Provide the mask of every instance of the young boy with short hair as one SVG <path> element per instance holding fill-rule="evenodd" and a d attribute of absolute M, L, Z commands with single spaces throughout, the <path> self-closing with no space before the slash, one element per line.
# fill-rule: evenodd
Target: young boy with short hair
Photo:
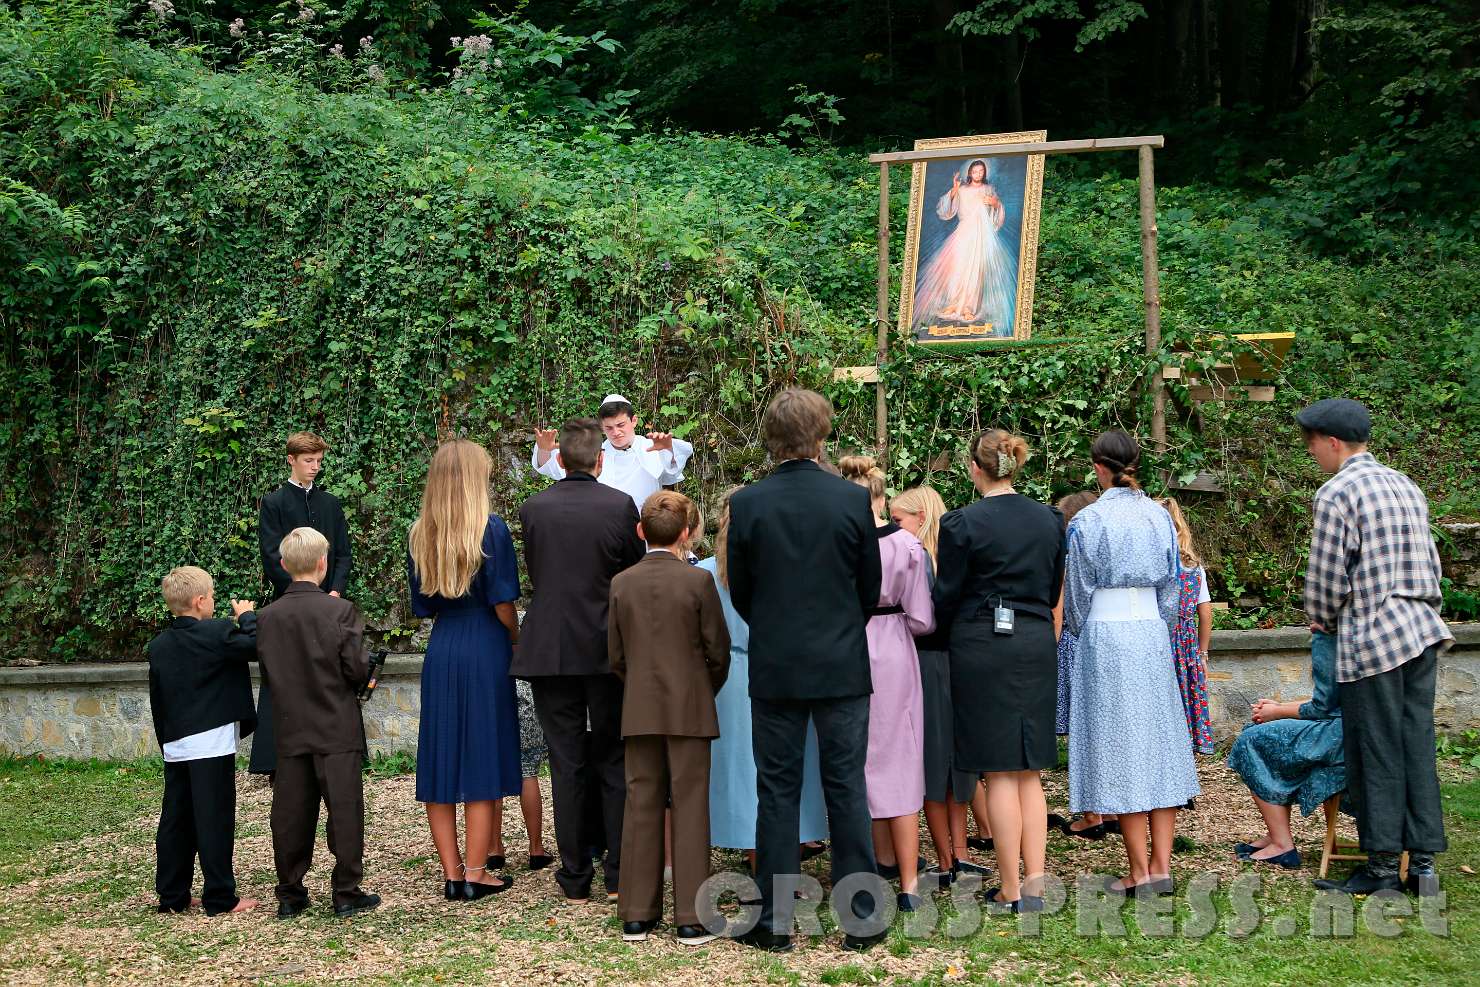
<path fill-rule="evenodd" d="M 256 619 L 251 602 L 231 600 L 233 620 L 216 619 L 213 578 L 202 568 L 184 565 L 168 572 L 160 588 L 174 620 L 148 646 L 151 713 L 165 764 L 162 809 L 156 837 L 158 912 L 181 912 L 190 907 L 195 857 L 199 856 L 204 883 L 201 901 L 207 915 L 250 911 L 258 902 L 236 896 L 233 866 L 235 807 L 235 760 L 239 736 L 252 734 L 256 721 L 247 662 L 257 660 Z"/>
<path fill-rule="evenodd" d="M 686 547 L 691 534 L 688 497 L 660 490 L 644 502 L 637 533 L 649 546 L 644 560 L 612 578 L 608 622 L 608 651 L 612 671 L 624 680 L 622 727 L 627 788 L 622 834 L 623 873 L 619 903 L 625 941 L 643 941 L 661 917 L 664 861 L 664 808 L 671 793 L 674 906 L 677 939 L 685 945 L 701 945 L 715 938 L 699 922 L 696 898 L 709 870 L 709 805 L 710 742 L 719 734 L 714 697 L 728 674 L 730 640 L 719 595 L 708 572 L 686 563 Z"/>
<path fill-rule="evenodd" d="M 287 533 L 278 547 L 283 566 L 292 579 L 280 598 L 262 610 L 259 620 L 259 661 L 275 686 L 274 719 L 277 741 L 277 764 L 270 819 L 276 868 L 279 919 L 293 918 L 308 908 L 309 898 L 302 881 L 311 863 L 320 802 L 326 804 L 328 842 L 336 861 L 332 876 L 334 913 L 342 918 L 372 909 L 380 903 L 379 896 L 362 892 L 364 809 L 361 769 L 366 747 L 357 692 L 370 676 L 363 620 L 350 602 L 322 592 L 320 586 L 328 571 L 329 541 L 317 530 L 304 526 Z"/>
<path fill-rule="evenodd" d="M 281 563 L 279 547 L 284 536 L 297 527 L 308 526 L 322 533 L 328 541 L 328 564 L 321 590 L 335 596 L 344 596 L 351 567 L 351 548 L 346 520 L 340 502 L 317 483 L 329 445 L 320 436 L 308 431 L 299 431 L 286 439 L 286 460 L 291 474 L 280 486 L 262 498 L 259 511 L 259 543 L 264 572 L 272 587 L 272 599 L 280 597 L 293 580 Z M 271 683 L 264 678 L 258 697 L 259 730 L 252 746 L 249 772 L 270 775 L 274 772 L 276 744 L 273 724 Z"/>

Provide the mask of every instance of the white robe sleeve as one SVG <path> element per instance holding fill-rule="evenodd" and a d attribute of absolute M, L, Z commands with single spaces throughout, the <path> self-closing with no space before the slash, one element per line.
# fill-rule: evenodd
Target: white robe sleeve
<path fill-rule="evenodd" d="M 546 476 L 557 481 L 564 479 L 566 474 L 558 462 L 556 455 L 558 448 L 552 452 L 546 462 L 542 465 L 538 463 L 539 448 L 537 444 L 531 454 L 531 464 L 537 474 Z"/>
<path fill-rule="evenodd" d="M 662 486 L 676 485 L 684 479 L 683 470 L 687 462 L 693 453 L 693 446 L 685 440 L 674 438 L 672 453 L 665 451 L 656 454 L 662 469 L 662 473 L 658 480 Z"/>

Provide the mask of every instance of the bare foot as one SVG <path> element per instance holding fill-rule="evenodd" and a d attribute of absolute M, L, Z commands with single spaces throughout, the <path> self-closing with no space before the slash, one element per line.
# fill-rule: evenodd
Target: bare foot
<path fill-rule="evenodd" d="M 229 913 L 243 913 L 256 909 L 259 904 L 259 900 L 242 898 L 237 904 Z"/>
<path fill-rule="evenodd" d="M 189 908 L 199 908 L 202 904 L 202 900 L 199 898 L 190 898 Z"/>

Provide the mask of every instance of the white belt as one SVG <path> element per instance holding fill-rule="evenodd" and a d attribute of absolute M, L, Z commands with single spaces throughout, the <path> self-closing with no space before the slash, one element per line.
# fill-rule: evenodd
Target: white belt
<path fill-rule="evenodd" d="M 1088 621 L 1131 621 L 1161 619 L 1156 590 L 1150 587 L 1130 587 L 1126 588 L 1099 588 L 1094 591 Z"/>

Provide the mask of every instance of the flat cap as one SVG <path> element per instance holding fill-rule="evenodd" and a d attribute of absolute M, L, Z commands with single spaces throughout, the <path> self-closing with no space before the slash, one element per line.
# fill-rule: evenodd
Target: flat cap
<path fill-rule="evenodd" d="M 1371 419 L 1367 408 L 1359 402 L 1343 398 L 1332 398 L 1318 401 L 1296 414 L 1297 423 L 1306 429 L 1353 443 L 1367 443 L 1371 432 Z"/>

